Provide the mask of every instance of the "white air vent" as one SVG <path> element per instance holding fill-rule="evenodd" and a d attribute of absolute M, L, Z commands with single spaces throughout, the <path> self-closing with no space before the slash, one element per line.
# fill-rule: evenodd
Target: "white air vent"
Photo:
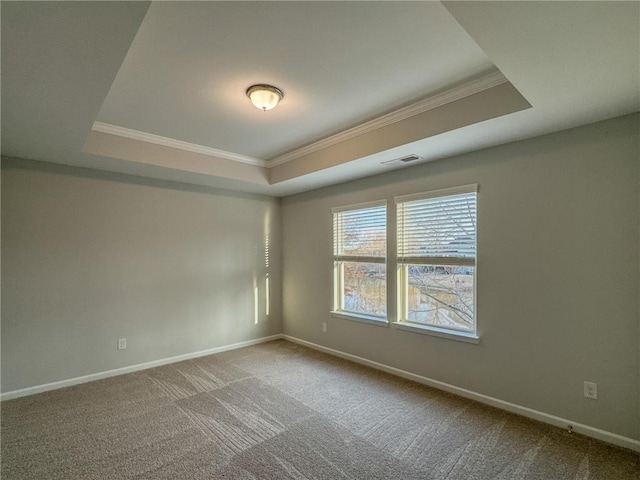
<path fill-rule="evenodd" d="M 380 163 L 383 164 L 387 164 L 394 163 L 398 162 L 407 163 L 421 159 L 420 158 L 417 154 L 412 154 L 407 156 L 382 162 Z"/>

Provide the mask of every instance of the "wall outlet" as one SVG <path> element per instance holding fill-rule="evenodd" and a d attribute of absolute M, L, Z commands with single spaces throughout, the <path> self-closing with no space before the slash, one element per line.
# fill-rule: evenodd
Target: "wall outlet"
<path fill-rule="evenodd" d="M 327 324 L 328 323 L 324 322 L 322 324 L 322 332 L 327 332 Z"/>
<path fill-rule="evenodd" d="M 117 348 L 118 350 L 122 350 L 126 349 L 126 338 L 122 338 L 117 340 Z"/>
<path fill-rule="evenodd" d="M 584 397 L 592 399 L 597 399 L 597 384 L 593 382 L 589 382 L 585 381 L 584 384 Z"/>

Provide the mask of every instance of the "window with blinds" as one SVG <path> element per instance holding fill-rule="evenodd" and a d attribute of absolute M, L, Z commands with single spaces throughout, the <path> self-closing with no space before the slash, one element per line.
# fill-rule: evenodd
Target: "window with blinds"
<path fill-rule="evenodd" d="M 368 317 L 378 320 L 384 320 L 386 316 L 386 201 L 377 202 L 337 208 L 332 209 L 333 221 L 334 299 L 334 311 Z"/>
<path fill-rule="evenodd" d="M 477 218 L 477 184 L 460 187 L 395 198 L 397 209 L 397 217 L 399 289 L 399 321 L 457 332 L 476 333 L 475 310 L 475 285 Z"/>

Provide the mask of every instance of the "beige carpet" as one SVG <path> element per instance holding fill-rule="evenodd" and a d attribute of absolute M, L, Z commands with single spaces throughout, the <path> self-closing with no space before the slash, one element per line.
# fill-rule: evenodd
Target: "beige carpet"
<path fill-rule="evenodd" d="M 381 479 L 572 480 L 599 479 L 615 480 L 640 479 L 637 455 L 576 435 L 301 347 L 285 341 L 278 341 L 2 403 L 1 432 L 1 480 L 28 479 Z"/>

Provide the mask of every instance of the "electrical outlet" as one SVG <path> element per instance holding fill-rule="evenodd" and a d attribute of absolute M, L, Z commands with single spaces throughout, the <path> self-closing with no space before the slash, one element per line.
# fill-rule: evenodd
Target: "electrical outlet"
<path fill-rule="evenodd" d="M 327 324 L 328 323 L 324 322 L 322 324 L 322 332 L 327 332 Z"/>
<path fill-rule="evenodd" d="M 122 339 L 118 339 L 117 346 L 117 348 L 118 350 L 122 350 L 126 349 L 126 338 L 120 338 Z"/>
<path fill-rule="evenodd" d="M 585 381 L 584 384 L 584 397 L 592 399 L 596 399 L 598 398 L 597 389 L 597 384 L 593 382 L 589 382 Z"/>

